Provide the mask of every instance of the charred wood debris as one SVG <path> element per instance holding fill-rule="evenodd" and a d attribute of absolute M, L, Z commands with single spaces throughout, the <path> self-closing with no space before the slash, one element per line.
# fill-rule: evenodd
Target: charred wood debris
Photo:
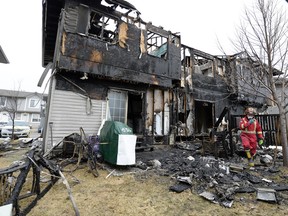
<path fill-rule="evenodd" d="M 137 166 L 147 169 L 151 167 L 159 171 L 159 174 L 168 176 L 175 179 L 175 184 L 170 186 L 169 190 L 178 193 L 188 189 L 213 203 L 217 203 L 225 207 L 231 207 L 235 199 L 235 195 L 241 193 L 256 193 L 259 200 L 277 204 L 287 204 L 287 194 L 283 194 L 288 190 L 287 180 L 288 176 L 281 173 L 280 168 L 282 160 L 282 154 L 271 148 L 259 149 L 255 161 L 255 167 L 249 168 L 240 145 L 233 156 L 225 157 L 221 153 L 218 158 L 210 154 L 203 154 L 202 140 L 187 142 L 180 142 L 166 150 L 162 149 L 157 153 L 157 149 L 152 152 L 144 152 L 138 155 L 137 160 Z"/>
<path fill-rule="evenodd" d="M 59 167 L 51 161 L 43 157 L 43 154 L 41 154 L 41 141 L 37 139 L 36 140 L 28 139 L 28 141 L 19 141 L 20 148 L 24 148 L 30 146 L 30 150 L 26 152 L 26 153 L 24 158 L 14 162 L 8 167 L 0 170 L 0 186 L 1 190 L 0 201 L 0 207 L 6 205 L 13 205 L 13 215 L 24 215 L 28 214 L 31 210 L 37 203 L 37 201 L 45 195 L 58 180 L 60 177 L 59 171 Z M 11 146 L 9 138 L 0 144 L 0 157 L 12 154 L 19 149 Z M 50 177 L 46 182 L 45 186 L 41 186 L 43 175 L 44 174 Z M 29 184 L 30 190 L 28 193 L 23 193 L 22 188 L 27 186 L 25 185 Z M 25 199 L 30 201 L 22 209 L 20 202 Z M 32 173 L 32 182 L 31 177 L 27 177 L 29 173 Z"/>
<path fill-rule="evenodd" d="M 125 170 L 122 166 L 111 165 L 99 160 L 97 163 L 101 169 L 114 170 L 106 177 L 109 177 L 116 170 L 127 172 L 133 169 L 133 173 L 140 173 L 152 171 L 157 174 L 166 176 L 175 180 L 175 184 L 170 186 L 167 190 L 179 193 L 188 189 L 212 203 L 215 203 L 225 207 L 231 207 L 235 199 L 235 195 L 241 193 L 256 193 L 258 200 L 276 204 L 287 204 L 288 190 L 287 180 L 288 176 L 281 172 L 282 154 L 277 148 L 264 147 L 258 150 L 254 168 L 247 167 L 246 159 L 240 142 L 236 143 L 236 149 L 234 155 L 227 155 L 222 151 L 216 156 L 212 153 L 203 152 L 203 145 L 205 141 L 200 139 L 196 139 L 192 141 L 181 141 L 177 142 L 173 145 L 156 145 L 148 150 L 136 151 L 136 164 L 132 166 L 126 166 Z M 61 178 L 65 183 L 65 178 L 61 171 L 65 171 L 64 167 L 70 163 L 79 163 L 79 159 L 76 154 L 71 157 L 71 149 L 61 150 L 55 148 L 50 152 L 43 154 L 41 149 L 42 143 L 40 139 L 31 139 L 26 143 L 20 142 L 20 147 L 31 147 L 22 162 L 17 161 L 11 166 L 5 169 L 0 170 L 1 185 L 2 189 L 5 193 L 1 193 L 1 205 L 12 203 L 16 215 L 26 215 L 36 204 L 39 199 L 44 196 L 55 183 Z M 30 171 L 34 172 L 31 193 L 24 196 L 20 194 L 22 188 Z M 33 195 L 37 195 L 34 199 L 27 207 L 20 209 L 19 200 Z M 76 143 L 81 143 L 81 135 L 76 133 L 68 136 L 70 141 L 78 148 Z M 43 188 L 39 187 L 45 169 L 50 178 L 45 182 L 49 183 Z M 1 157 L 9 148 L 9 142 L 5 142 L 1 144 Z M 82 152 L 81 164 L 87 162 L 87 156 Z M 71 194 L 70 198 L 77 214 L 77 207 Z M 20 171 L 17 177 L 13 174 Z M 66 185 L 67 189 L 70 185 Z"/>

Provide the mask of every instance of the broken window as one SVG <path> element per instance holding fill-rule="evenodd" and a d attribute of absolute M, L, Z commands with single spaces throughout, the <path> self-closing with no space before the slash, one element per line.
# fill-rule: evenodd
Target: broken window
<path fill-rule="evenodd" d="M 110 42 L 110 43 L 114 41 L 116 37 L 117 33 L 117 22 L 116 20 L 102 14 L 95 11 L 91 11 L 90 16 L 90 24 L 88 32 L 89 36 L 92 36 L 97 38 L 101 40 L 106 42 Z"/>
<path fill-rule="evenodd" d="M 168 38 L 156 33 L 149 31 L 147 31 L 147 48 L 148 54 L 161 58 L 166 59 L 167 57 L 167 44 Z"/>
<path fill-rule="evenodd" d="M 197 56 L 195 59 L 195 70 L 194 68 L 195 73 L 197 73 L 207 76 L 213 77 L 213 62 L 214 61 L 203 58 Z"/>
<path fill-rule="evenodd" d="M 6 102 L 7 98 L 3 96 L 0 96 L 0 107 L 5 107 L 6 106 Z"/>
<path fill-rule="evenodd" d="M 128 96 L 127 92 L 124 91 L 110 90 L 108 94 L 109 103 L 110 119 L 110 120 L 115 121 L 119 121 L 126 124 L 127 122 L 127 117 L 126 119 L 127 113 L 127 106 Z"/>

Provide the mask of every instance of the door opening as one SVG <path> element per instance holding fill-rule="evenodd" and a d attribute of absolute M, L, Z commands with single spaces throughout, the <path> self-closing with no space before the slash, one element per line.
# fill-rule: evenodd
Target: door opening
<path fill-rule="evenodd" d="M 128 107 L 127 122 L 128 126 L 132 128 L 134 134 L 143 134 L 144 123 L 143 120 L 142 116 L 143 110 L 143 103 L 142 98 L 143 100 L 142 94 L 131 92 L 129 92 L 128 95 Z"/>
<path fill-rule="evenodd" d="M 213 121 L 213 103 L 211 103 L 203 101 L 195 101 L 195 132 L 196 134 L 209 133 L 208 129 L 213 127 L 214 122 Z"/>

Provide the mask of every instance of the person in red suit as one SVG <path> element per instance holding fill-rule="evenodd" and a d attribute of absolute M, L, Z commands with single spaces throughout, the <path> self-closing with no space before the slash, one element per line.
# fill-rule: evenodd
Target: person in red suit
<path fill-rule="evenodd" d="M 261 126 L 255 117 L 256 113 L 255 109 L 251 107 L 248 107 L 245 111 L 245 117 L 242 118 L 240 122 L 240 128 L 241 132 L 240 137 L 245 151 L 248 159 L 248 165 L 250 166 L 254 166 L 253 158 L 256 153 L 257 147 L 257 140 L 259 145 L 262 145 L 264 139 Z"/>

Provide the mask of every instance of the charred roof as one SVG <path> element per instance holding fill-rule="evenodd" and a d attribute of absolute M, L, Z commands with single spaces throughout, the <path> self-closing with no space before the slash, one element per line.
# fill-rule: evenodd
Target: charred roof
<path fill-rule="evenodd" d="M 42 64 L 44 68 L 49 62 L 53 62 L 54 52 L 57 34 L 58 24 L 61 14 L 62 9 L 64 9 L 66 1 L 64 0 L 44 0 L 42 7 L 43 12 L 42 21 Z M 87 0 L 73 0 L 69 1 L 97 8 L 106 9 L 110 13 L 114 11 L 117 11 L 119 7 L 126 10 L 125 14 L 128 15 L 131 11 L 135 11 L 139 16 L 140 12 L 133 5 L 128 2 L 124 0 L 106 0 L 103 4 L 101 0 L 93 0 L 95 1 Z"/>

